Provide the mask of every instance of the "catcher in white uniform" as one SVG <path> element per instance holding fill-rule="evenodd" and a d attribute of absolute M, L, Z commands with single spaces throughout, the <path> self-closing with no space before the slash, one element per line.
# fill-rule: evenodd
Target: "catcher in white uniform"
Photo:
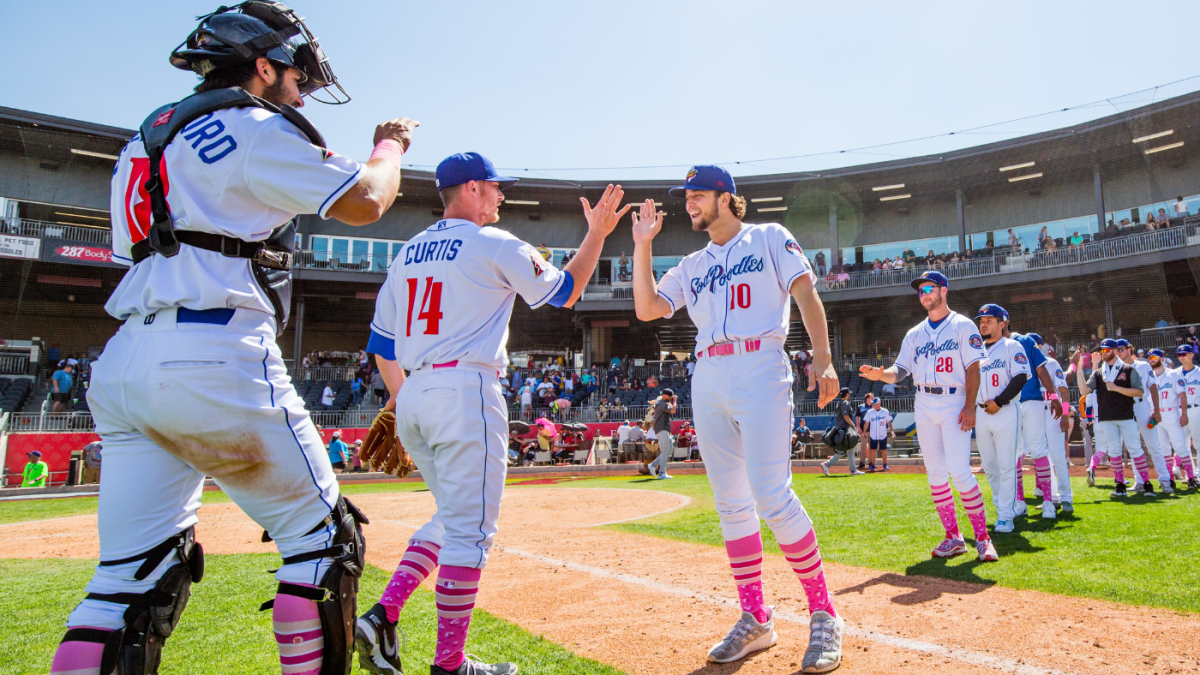
<path fill-rule="evenodd" d="M 293 11 L 277 3 L 248 2 L 210 14 L 171 56 L 172 65 L 204 76 L 194 95 L 154 111 L 118 157 L 112 180 L 113 259 L 131 266 L 105 306 L 107 313 L 125 322 L 95 363 L 88 397 L 105 451 L 99 502 L 99 563 L 54 658 L 51 673 L 141 675 L 158 672 L 162 651 L 203 572 L 203 553 L 193 534 L 206 474 L 273 538 L 282 557 L 273 617 L 283 673 L 297 675 L 348 671 L 358 577 L 362 570 L 361 516 L 341 496 L 322 441 L 290 379 L 275 338 L 286 326 L 295 215 L 308 213 L 365 226 L 390 207 L 400 183 L 400 157 L 416 124 L 402 118 L 377 127 L 372 160 L 361 164 L 326 150 L 318 132 L 296 111 L 304 96 L 336 83 L 318 44 Z"/>
<path fill-rule="evenodd" d="M 813 525 L 792 488 L 790 464 L 790 431 L 793 419 L 792 373 L 784 347 L 789 325 L 791 297 L 796 300 L 813 345 L 815 383 L 819 379 L 821 407 L 833 399 L 839 386 L 832 366 L 824 308 L 814 288 L 815 276 L 805 255 L 788 230 L 777 224 L 748 225 L 741 222 L 746 205 L 729 173 L 716 166 L 694 166 L 683 186 L 671 190 L 672 196 L 684 196 L 693 230 L 709 232 L 711 244 L 684 259 L 656 284 L 652 269 L 652 242 L 664 222 L 648 199 L 634 222 L 634 292 L 637 317 L 645 322 L 672 315 L 684 307 L 697 328 L 697 365 L 692 384 L 696 428 L 743 614 L 728 635 L 708 652 L 709 661 L 730 662 L 776 643 L 771 607 L 765 606 L 761 583 L 762 545 L 759 516 L 766 521 L 804 587 L 811 615 L 810 641 L 801 668 L 805 673 L 833 671 L 840 664 L 844 622 L 835 609 L 827 589 Z"/>
<path fill-rule="evenodd" d="M 430 675 L 509 675 L 518 671 L 513 663 L 483 664 L 465 656 L 464 649 L 479 583 L 496 531 L 507 466 L 508 412 L 498 380 L 507 365 L 506 342 L 515 297 L 519 294 L 535 309 L 544 305 L 572 307 L 594 271 L 604 240 L 631 206 L 618 210 L 624 191 L 610 184 L 594 209 L 581 197 L 589 230 L 572 261 L 560 272 L 532 246 L 489 224 L 497 222 L 504 190 L 517 180 L 497 174 L 490 161 L 476 153 L 463 153 L 444 159 L 436 169 L 436 184 L 445 207 L 444 217 L 410 240 L 394 260 L 378 297 L 367 350 L 374 354 L 391 397 L 380 417 L 386 421 L 395 409 L 394 433 L 401 445 L 391 451 L 410 454 L 438 505 L 432 520 L 416 531 L 380 601 L 358 620 L 355 639 L 361 667 L 371 673 L 394 675 L 401 673 L 395 627 L 404 604 L 418 586 L 440 565 L 437 580 L 437 646 Z M 390 424 L 374 425 L 362 452 L 363 459 L 377 465 L 385 451 L 373 442 L 385 435 L 391 440 Z"/>
<path fill-rule="evenodd" d="M 997 517 L 994 532 L 1007 533 L 1014 530 L 1016 491 L 1016 467 L 1021 417 L 1019 403 L 1013 402 L 1030 376 L 1029 361 L 1022 346 L 1014 340 L 1003 336 L 1004 326 L 1009 320 L 1008 311 L 996 304 L 987 304 L 980 308 L 977 318 L 987 354 L 980 368 L 980 385 L 976 400 L 983 413 L 977 416 L 976 437 L 982 465 L 991 487 Z"/>
<path fill-rule="evenodd" d="M 945 530 L 945 538 L 930 554 L 935 557 L 952 557 L 967 552 L 967 546 L 959 530 L 950 481 L 957 488 L 975 535 L 975 546 L 979 561 L 998 561 L 998 555 L 987 529 L 983 497 L 970 465 L 971 433 L 976 424 L 976 403 L 980 380 L 980 365 L 987 357 L 982 338 L 971 320 L 949 309 L 947 304 L 948 280 L 940 272 L 928 271 L 911 282 L 929 316 L 907 333 L 895 364 L 887 369 L 866 365 L 860 368 L 861 375 L 869 380 L 895 383 L 911 373 L 916 386 L 915 413 L 917 432 L 934 503 Z"/>

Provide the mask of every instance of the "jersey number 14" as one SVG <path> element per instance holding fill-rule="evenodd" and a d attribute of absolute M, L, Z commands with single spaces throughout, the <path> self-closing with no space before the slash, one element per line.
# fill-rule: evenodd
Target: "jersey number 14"
<path fill-rule="evenodd" d="M 440 308 L 443 286 L 442 282 L 435 282 L 432 277 L 426 277 L 423 294 L 416 318 L 419 321 L 425 321 L 424 335 L 439 335 L 439 325 L 443 315 Z M 406 326 L 406 337 L 412 336 L 413 313 L 421 279 L 415 278 L 407 278 L 408 292 L 408 310 Z"/>

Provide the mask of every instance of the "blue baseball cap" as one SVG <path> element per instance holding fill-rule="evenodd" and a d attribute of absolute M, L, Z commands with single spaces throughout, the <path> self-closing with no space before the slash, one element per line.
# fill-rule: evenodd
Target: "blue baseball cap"
<path fill-rule="evenodd" d="M 1190 344 L 1183 344 L 1178 346 L 1176 352 L 1177 356 L 1184 354 L 1195 354 L 1195 351 Z"/>
<path fill-rule="evenodd" d="M 40 458 L 42 457 L 42 453 L 39 451 L 35 450 L 26 453 L 27 456 L 31 456 L 35 457 Z"/>
<path fill-rule="evenodd" d="M 1127 340 L 1123 339 L 1117 339 L 1116 342 L 1118 347 L 1124 348 L 1126 347 L 1130 347 L 1131 343 Z"/>
<path fill-rule="evenodd" d="M 736 186 L 733 178 L 729 172 L 722 168 L 714 165 L 698 165 L 692 167 L 687 173 L 684 185 L 669 189 L 668 193 L 673 197 L 681 198 L 686 196 L 686 190 L 710 190 L 726 192 L 736 195 Z"/>
<path fill-rule="evenodd" d="M 490 161 L 478 153 L 469 152 L 455 154 L 443 160 L 437 167 L 435 177 L 435 185 L 439 191 L 474 180 L 499 183 L 501 190 L 507 189 L 516 183 L 519 179 L 499 175 Z"/>
<path fill-rule="evenodd" d="M 1154 357 L 1163 358 L 1166 356 L 1162 350 L 1155 348 L 1157 349 L 1151 349 L 1148 353 L 1148 357 Z"/>
<path fill-rule="evenodd" d="M 993 317 L 1003 321 L 1009 321 L 1009 316 L 1006 310 L 998 304 L 990 303 L 982 306 L 979 311 L 977 319 L 987 316 Z"/>
<path fill-rule="evenodd" d="M 1028 333 L 1026 334 L 1029 338 L 1033 339 L 1036 345 L 1041 346 L 1044 344 L 1044 340 L 1039 334 L 1035 333 Z"/>
<path fill-rule="evenodd" d="M 1115 349 L 1120 347 L 1119 342 L 1114 339 L 1105 339 L 1101 341 L 1100 346 L 1103 349 Z"/>
<path fill-rule="evenodd" d="M 948 288 L 948 281 L 944 274 L 934 271 L 927 271 L 910 282 L 910 286 L 914 289 L 918 289 L 923 284 L 927 282 L 931 282 L 944 288 Z"/>

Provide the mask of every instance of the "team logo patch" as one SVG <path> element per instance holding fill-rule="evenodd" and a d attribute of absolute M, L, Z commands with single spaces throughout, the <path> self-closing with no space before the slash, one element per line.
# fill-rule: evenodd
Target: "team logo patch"
<path fill-rule="evenodd" d="M 690 181 L 695 177 L 698 173 L 697 169 L 693 168 L 687 173 L 686 177 L 685 182 Z"/>
<path fill-rule="evenodd" d="M 1060 368 L 1056 370 L 1056 375 L 1055 373 L 1056 378 L 1061 380 L 1066 378 L 1063 372 Z"/>
<path fill-rule="evenodd" d="M 535 251 L 530 253 L 530 260 L 532 261 L 534 277 L 539 278 L 545 271 L 544 264 L 545 266 L 545 259 Z"/>
<path fill-rule="evenodd" d="M 160 114 L 156 119 L 152 126 L 152 127 L 156 127 L 167 123 L 172 117 L 176 109 L 173 108 Z"/>
<path fill-rule="evenodd" d="M 969 343 L 972 348 L 979 349 L 983 347 L 982 338 L 978 335 L 972 335 L 969 339 Z"/>
<path fill-rule="evenodd" d="M 337 156 L 337 154 L 330 150 L 322 148 L 321 150 L 322 154 L 322 162 L 326 162 L 331 158 Z"/>
<path fill-rule="evenodd" d="M 785 249 L 791 254 L 799 256 L 803 255 L 803 251 L 799 244 L 793 240 L 788 240 L 785 245 Z"/>
<path fill-rule="evenodd" d="M 1024 365 L 1028 363 L 1028 360 L 1025 354 L 1019 353 L 1014 357 L 1014 361 L 1019 364 Z"/>

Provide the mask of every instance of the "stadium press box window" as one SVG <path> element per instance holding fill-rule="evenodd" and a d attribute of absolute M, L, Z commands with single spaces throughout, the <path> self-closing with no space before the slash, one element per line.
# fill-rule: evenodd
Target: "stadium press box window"
<path fill-rule="evenodd" d="M 325 263 L 331 266 L 342 266 L 378 272 L 386 272 L 391 261 L 399 252 L 406 242 L 402 241 L 311 235 L 308 243 L 313 254 L 313 261 L 317 263 Z"/>

